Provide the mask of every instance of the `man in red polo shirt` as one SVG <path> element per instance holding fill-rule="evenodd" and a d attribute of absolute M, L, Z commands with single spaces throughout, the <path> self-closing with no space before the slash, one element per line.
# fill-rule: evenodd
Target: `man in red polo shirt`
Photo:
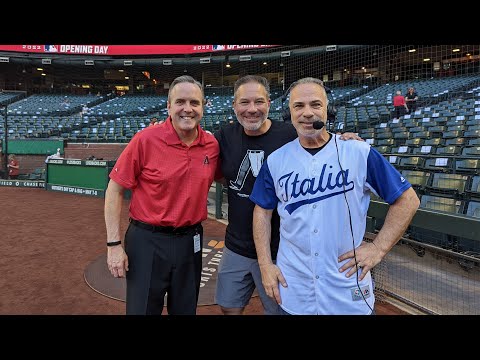
<path fill-rule="evenodd" d="M 169 89 L 167 104 L 169 116 L 163 124 L 146 128 L 135 135 L 120 156 L 111 172 L 105 199 L 105 219 L 107 231 L 107 262 L 110 272 L 116 277 L 127 277 L 126 314 L 162 314 L 164 297 L 167 292 L 167 308 L 169 314 L 196 314 L 201 274 L 203 230 L 201 222 L 207 218 L 207 195 L 215 175 L 219 153 L 219 145 L 213 135 L 207 133 L 199 126 L 205 102 L 202 85 L 190 76 L 180 76 L 173 81 Z M 132 195 L 129 210 L 130 224 L 125 235 L 124 251 L 120 239 L 120 215 L 124 189 L 131 189 Z"/>
<path fill-rule="evenodd" d="M 393 99 L 393 103 L 395 110 L 395 115 L 398 120 L 403 114 L 408 112 L 408 108 L 406 104 L 405 97 L 403 97 L 400 90 L 396 92 L 396 94 Z"/>
<path fill-rule="evenodd" d="M 9 179 L 17 179 L 19 174 L 19 163 L 15 155 L 13 154 L 12 154 L 8 156 L 8 161 L 9 159 L 8 165 L 7 165 L 9 169 Z"/>

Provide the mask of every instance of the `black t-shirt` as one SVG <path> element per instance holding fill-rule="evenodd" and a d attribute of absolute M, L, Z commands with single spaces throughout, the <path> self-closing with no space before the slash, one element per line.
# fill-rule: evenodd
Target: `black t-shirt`
<path fill-rule="evenodd" d="M 411 93 L 409 92 L 408 91 L 405 97 L 411 101 L 406 102 L 408 107 L 408 104 L 415 104 L 416 102 L 417 101 L 412 99 L 414 99 L 418 96 L 416 92 Z"/>
<path fill-rule="evenodd" d="M 297 138 L 296 130 L 291 123 L 272 121 L 272 125 L 266 133 L 259 136 L 250 136 L 246 135 L 240 123 L 230 124 L 224 126 L 214 134 L 220 145 L 220 155 L 222 172 L 227 182 L 228 190 L 228 218 L 229 222 L 226 229 L 225 246 L 230 250 L 243 256 L 251 258 L 257 258 L 252 227 L 254 204 L 249 197 L 261 166 L 267 157 L 274 151 L 283 145 Z M 271 243 L 272 259 L 276 259 L 279 241 L 279 231 L 280 221 L 278 213 L 275 209 L 272 215 L 272 232 Z"/>

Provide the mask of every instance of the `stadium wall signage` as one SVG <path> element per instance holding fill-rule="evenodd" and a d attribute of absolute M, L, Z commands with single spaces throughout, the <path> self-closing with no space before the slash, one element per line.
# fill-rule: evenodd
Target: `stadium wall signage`
<path fill-rule="evenodd" d="M 204 53 L 228 51 L 240 51 L 273 47 L 278 45 L 71 45 L 58 45 L 0 45 L 0 51 L 8 51 L 29 53 L 50 54 L 61 54 L 90 55 L 154 55 L 167 54 L 171 55 L 180 54 L 187 54 Z"/>

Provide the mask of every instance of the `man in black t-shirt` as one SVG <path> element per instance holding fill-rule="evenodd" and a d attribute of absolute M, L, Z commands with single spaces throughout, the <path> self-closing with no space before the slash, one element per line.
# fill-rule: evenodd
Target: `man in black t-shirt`
<path fill-rule="evenodd" d="M 268 80 L 262 76 L 248 75 L 237 80 L 234 86 L 233 108 L 238 121 L 224 126 L 214 133 L 220 145 L 221 168 L 224 179 L 223 184 L 228 187 L 228 222 L 225 238 L 225 248 L 219 265 L 215 298 L 225 315 L 242 314 L 256 287 L 266 314 L 279 314 L 279 307 L 275 300 L 267 296 L 263 287 L 253 236 L 252 227 L 254 204 L 249 198 L 255 181 L 262 164 L 271 153 L 283 145 L 298 138 L 296 131 L 291 123 L 268 120 L 270 105 L 270 91 Z M 279 242 L 279 232 L 280 220 L 276 209 L 272 216 L 271 256 L 275 262 Z M 360 139 L 350 132 L 345 138 Z"/>

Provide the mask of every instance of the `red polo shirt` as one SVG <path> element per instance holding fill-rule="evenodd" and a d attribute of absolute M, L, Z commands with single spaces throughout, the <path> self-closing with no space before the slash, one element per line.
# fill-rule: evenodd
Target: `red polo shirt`
<path fill-rule="evenodd" d="M 404 96 L 400 95 L 395 95 L 393 99 L 393 103 L 394 107 L 405 106 L 405 100 Z"/>
<path fill-rule="evenodd" d="M 14 176 L 19 175 L 19 169 L 15 168 L 11 167 L 13 168 L 9 168 L 9 175 Z M 10 159 L 9 164 L 13 166 L 18 166 L 19 164 L 20 163 L 16 160 L 11 160 Z"/>
<path fill-rule="evenodd" d="M 176 132 L 169 117 L 163 124 L 146 128 L 136 134 L 121 154 L 110 174 L 110 178 L 125 188 L 131 189 L 132 195 L 129 210 L 129 216 L 134 219 L 154 225 L 179 227 L 195 224 L 207 219 L 207 200 L 208 192 L 213 181 L 219 156 L 219 145 L 213 135 L 207 133 L 198 125 L 198 138 L 189 146 L 183 143 Z"/>

